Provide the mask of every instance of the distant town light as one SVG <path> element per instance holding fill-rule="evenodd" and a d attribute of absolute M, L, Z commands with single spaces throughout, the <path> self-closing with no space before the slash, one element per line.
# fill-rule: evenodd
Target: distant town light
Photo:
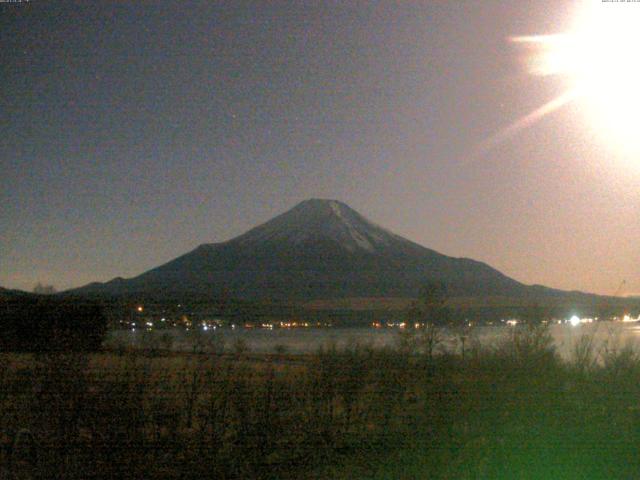
<path fill-rule="evenodd" d="M 578 326 L 581 322 L 580 318 L 578 316 L 574 315 L 569 319 L 569 323 L 574 327 Z"/>
<path fill-rule="evenodd" d="M 138 306 L 137 309 L 138 312 L 143 312 L 143 306 Z"/>

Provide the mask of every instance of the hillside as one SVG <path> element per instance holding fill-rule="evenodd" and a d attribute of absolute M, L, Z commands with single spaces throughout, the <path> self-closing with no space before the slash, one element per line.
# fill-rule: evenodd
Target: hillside
<path fill-rule="evenodd" d="M 487 298 L 501 298 L 503 304 L 559 303 L 566 302 L 595 304 L 605 298 L 579 292 L 567 292 L 539 286 L 528 286 L 508 277 L 487 264 L 470 259 L 446 256 L 395 234 L 373 223 L 345 204 L 334 200 L 311 199 L 231 240 L 221 243 L 205 244 L 165 264 L 130 279 L 118 278 L 106 283 L 94 283 L 78 289 L 74 293 L 114 297 L 194 298 L 209 299 L 224 297 L 256 301 L 286 302 L 344 304 L 346 299 L 361 298 L 414 298 L 426 282 L 441 282 L 446 284 L 450 296 L 478 299 Z"/>

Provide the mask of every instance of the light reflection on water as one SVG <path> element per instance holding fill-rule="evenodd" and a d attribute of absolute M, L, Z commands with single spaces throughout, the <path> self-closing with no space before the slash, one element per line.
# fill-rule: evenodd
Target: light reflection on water
<path fill-rule="evenodd" d="M 354 328 L 327 328 L 323 329 L 307 328 L 266 330 L 268 329 L 226 329 L 195 333 L 181 330 L 137 331 L 133 332 L 123 330 L 110 333 L 109 344 L 117 343 L 135 346 L 143 346 L 150 338 L 168 334 L 173 337 L 173 350 L 192 350 L 195 342 L 204 340 L 205 350 L 224 343 L 228 349 L 241 338 L 246 343 L 250 351 L 256 353 L 272 353 L 280 346 L 284 346 L 288 353 L 312 353 L 322 347 L 334 344 L 339 348 L 355 343 L 377 347 L 396 346 L 399 338 L 399 329 Z M 565 358 L 571 357 L 577 341 L 584 336 L 591 336 L 596 353 L 605 347 L 610 350 L 627 347 L 638 348 L 640 344 L 640 323 L 598 322 L 590 324 L 582 324 L 574 327 L 568 324 L 554 324 L 548 328 L 558 352 Z M 485 326 L 473 328 L 465 344 L 469 346 L 475 342 L 487 346 L 497 345 L 511 334 L 514 327 L 500 327 Z M 456 336 L 450 334 L 445 337 L 444 348 L 455 350 L 460 348 L 460 343 Z"/>

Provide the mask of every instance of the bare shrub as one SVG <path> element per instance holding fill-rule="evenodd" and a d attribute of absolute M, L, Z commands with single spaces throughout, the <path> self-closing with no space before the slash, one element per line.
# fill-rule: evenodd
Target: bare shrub
<path fill-rule="evenodd" d="M 596 348 L 595 342 L 595 338 L 593 334 L 582 334 L 573 346 L 572 353 L 572 365 L 579 373 L 584 374 L 593 372 L 597 366 L 599 353 Z"/>

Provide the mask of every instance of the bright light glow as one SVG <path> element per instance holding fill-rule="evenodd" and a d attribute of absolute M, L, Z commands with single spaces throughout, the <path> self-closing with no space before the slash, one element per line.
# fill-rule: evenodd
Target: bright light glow
<path fill-rule="evenodd" d="M 559 109 L 573 100 L 577 97 L 576 91 L 570 90 L 555 98 L 515 121 L 488 138 L 482 142 L 478 147 L 474 155 L 481 155 L 487 153 L 496 146 L 510 139 L 520 132 L 530 127 L 539 121 L 544 117 Z"/>
<path fill-rule="evenodd" d="M 569 323 L 574 327 L 578 326 L 581 322 L 581 320 L 578 316 L 574 315 L 569 319 Z"/>
<path fill-rule="evenodd" d="M 565 77 L 569 84 L 569 89 L 589 111 L 589 115 L 599 129 L 607 132 L 607 137 L 618 142 L 627 150 L 640 151 L 640 123 L 636 120 L 640 107 L 640 56 L 637 49 L 640 44 L 640 5 L 632 2 L 604 2 L 600 0 L 582 2 L 573 30 L 562 34 L 513 37 L 514 42 L 531 45 L 536 50 L 529 63 L 530 72 L 537 75 Z"/>
<path fill-rule="evenodd" d="M 137 309 L 138 312 L 143 312 L 143 308 L 142 306 L 138 306 Z"/>

